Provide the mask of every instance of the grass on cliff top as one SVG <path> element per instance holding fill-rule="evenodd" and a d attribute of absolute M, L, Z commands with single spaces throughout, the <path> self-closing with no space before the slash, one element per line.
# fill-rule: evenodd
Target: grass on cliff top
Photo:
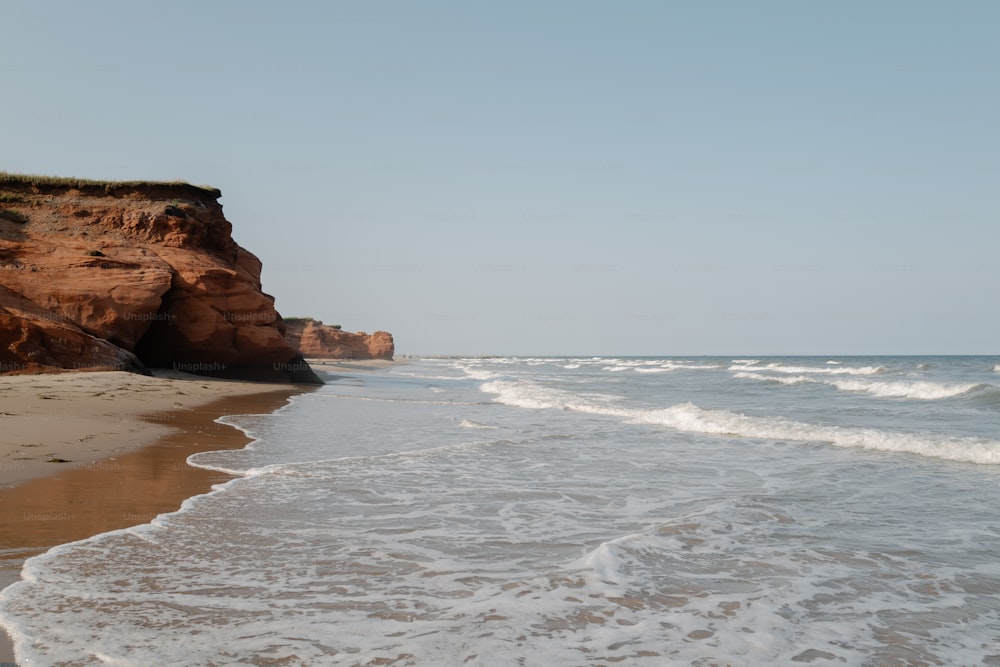
<path fill-rule="evenodd" d="M 86 190 L 103 189 L 108 195 L 116 191 L 147 187 L 153 187 L 193 189 L 218 198 L 222 194 L 219 189 L 208 186 L 198 186 L 182 181 L 119 181 L 97 180 L 75 178 L 0 172 L 0 186 L 59 187 Z"/>
<path fill-rule="evenodd" d="M 302 323 L 305 324 L 312 323 L 318 326 L 326 326 L 338 330 L 342 330 L 342 325 L 338 324 L 330 325 L 326 325 L 320 320 L 309 317 L 282 317 L 282 319 L 285 323 L 294 324 L 298 324 Z"/>

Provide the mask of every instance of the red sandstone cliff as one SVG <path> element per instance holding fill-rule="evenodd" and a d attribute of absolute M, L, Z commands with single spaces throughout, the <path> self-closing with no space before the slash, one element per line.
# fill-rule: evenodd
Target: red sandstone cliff
<path fill-rule="evenodd" d="M 392 335 L 383 331 L 377 331 L 370 335 L 364 332 L 355 333 L 342 331 L 339 327 L 325 325 L 320 321 L 304 318 L 290 318 L 285 321 L 287 328 L 286 339 L 307 358 L 346 359 L 393 359 L 394 343 Z"/>
<path fill-rule="evenodd" d="M 144 367 L 163 367 L 208 375 L 272 381 L 321 382 L 284 337 L 284 324 L 274 307 L 273 298 L 261 291 L 261 262 L 232 239 L 232 226 L 223 215 L 217 190 L 176 183 L 101 183 L 0 174 L 0 372 L 34 372 L 63 369 L 114 369 L 144 372 Z"/>

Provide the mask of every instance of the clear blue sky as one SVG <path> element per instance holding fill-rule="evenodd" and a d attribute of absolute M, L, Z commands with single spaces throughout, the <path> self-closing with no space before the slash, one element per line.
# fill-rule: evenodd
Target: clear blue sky
<path fill-rule="evenodd" d="M 180 2 L 6 0 L 0 49 L 0 170 L 106 179 L 178 179 L 219 187 L 238 241 L 262 259 L 264 284 L 285 316 L 309 315 L 355 330 L 387 329 L 396 335 L 398 353 L 595 354 L 758 354 L 997 353 L 1000 328 L 1000 1 L 944 1 L 438 2 Z"/>

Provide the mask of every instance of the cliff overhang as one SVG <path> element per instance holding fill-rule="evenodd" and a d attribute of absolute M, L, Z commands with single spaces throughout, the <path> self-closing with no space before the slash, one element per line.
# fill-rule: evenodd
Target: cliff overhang
<path fill-rule="evenodd" d="M 139 373 L 156 366 L 211 376 L 277 382 L 322 383 L 295 348 L 285 338 L 285 325 L 270 296 L 262 291 L 260 260 L 232 240 L 232 224 L 223 216 L 220 190 L 181 182 L 111 182 L 0 174 L 0 372 L 19 373 L 67 370 L 124 370 Z"/>

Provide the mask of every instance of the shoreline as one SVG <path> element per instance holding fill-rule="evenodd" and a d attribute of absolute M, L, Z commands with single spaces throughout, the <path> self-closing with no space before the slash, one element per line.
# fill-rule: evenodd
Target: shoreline
<path fill-rule="evenodd" d="M 118 371 L 72 372 L 53 374 L 0 376 L 0 490 L 12 488 L 30 480 L 61 474 L 67 469 L 79 468 L 153 443 L 182 424 L 184 413 L 217 399 L 288 390 L 291 394 L 309 390 L 299 385 L 259 383 L 225 380 L 158 369 L 153 377 Z"/>
<path fill-rule="evenodd" d="M 315 389 L 294 385 L 238 382 L 170 372 L 158 372 L 154 378 L 119 372 L 95 372 L 0 377 L 3 434 L 0 438 L 0 590 L 19 580 L 23 561 L 58 545 L 150 521 L 157 515 L 177 510 L 185 499 L 211 491 L 212 486 L 234 478 L 227 474 L 188 466 L 186 458 L 196 452 L 243 448 L 251 441 L 241 430 L 214 421 L 225 415 L 271 413 L 287 404 L 292 396 Z M 14 665 L 12 642 L 0 626 L 0 664 Z"/>

